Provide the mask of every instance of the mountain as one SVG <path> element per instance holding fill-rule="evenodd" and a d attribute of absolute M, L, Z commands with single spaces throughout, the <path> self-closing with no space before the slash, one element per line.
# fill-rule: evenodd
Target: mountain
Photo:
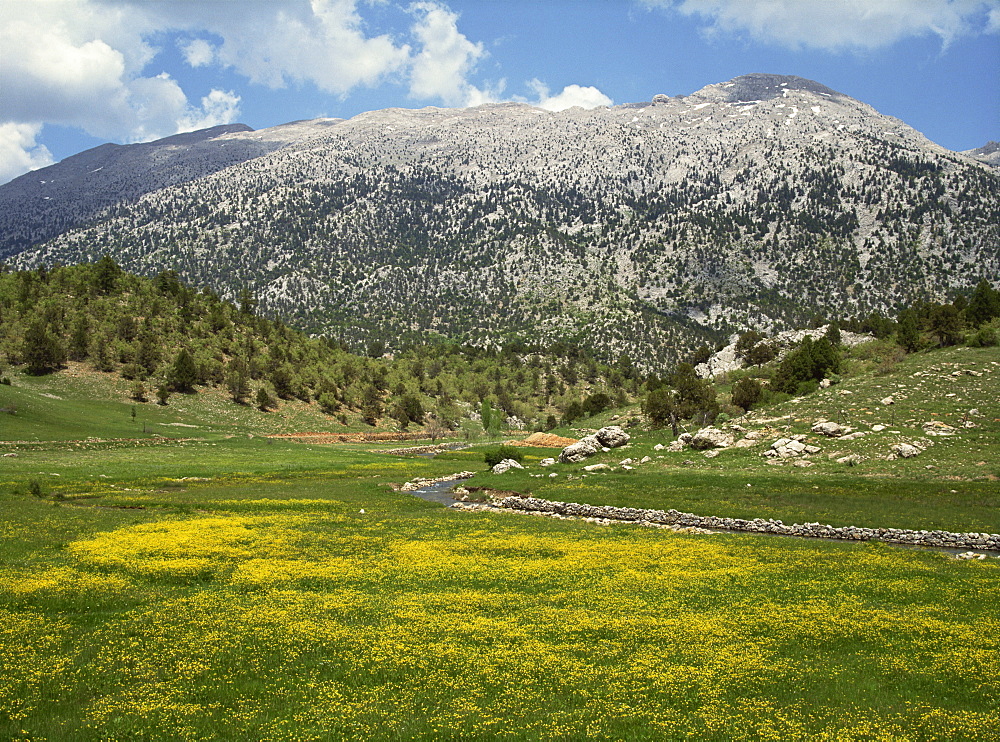
<path fill-rule="evenodd" d="M 356 346 L 381 337 L 392 347 L 436 333 L 482 345 L 517 339 L 576 341 L 611 357 L 626 353 L 647 369 L 662 366 L 692 347 L 748 327 L 768 332 L 800 324 L 817 313 L 833 317 L 891 311 L 914 300 L 936 299 L 1000 274 L 1000 173 L 974 159 L 942 148 L 902 122 L 818 83 L 793 76 L 752 74 L 681 96 L 608 108 L 553 113 L 513 102 L 462 109 L 382 110 L 342 120 L 302 122 L 272 129 L 201 135 L 189 147 L 161 142 L 126 150 L 119 178 L 136 185 L 115 204 L 80 198 L 60 211 L 61 198 L 39 219 L 41 186 L 56 187 L 69 160 L 1 186 L 2 244 L 16 266 L 94 261 L 107 252 L 128 269 L 146 274 L 173 267 L 187 282 L 216 287 L 228 299 L 249 288 L 264 310 L 308 331 L 336 337 Z M 170 184 L 155 155 L 170 163 Z"/>
<path fill-rule="evenodd" d="M 987 144 L 981 147 L 963 152 L 965 154 L 980 161 L 996 167 L 1000 167 L 1000 143 L 990 140 Z"/>

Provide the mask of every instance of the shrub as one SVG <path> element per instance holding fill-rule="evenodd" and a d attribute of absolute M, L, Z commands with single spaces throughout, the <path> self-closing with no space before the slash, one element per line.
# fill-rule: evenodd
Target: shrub
<path fill-rule="evenodd" d="M 967 344 L 971 347 L 981 348 L 984 347 L 993 347 L 1000 344 L 1000 340 L 995 329 L 989 326 L 985 326 L 980 328 L 968 339 Z"/>
<path fill-rule="evenodd" d="M 523 453 L 515 447 L 503 445 L 484 451 L 484 460 L 491 468 L 505 459 L 512 459 L 520 463 L 523 459 Z"/>

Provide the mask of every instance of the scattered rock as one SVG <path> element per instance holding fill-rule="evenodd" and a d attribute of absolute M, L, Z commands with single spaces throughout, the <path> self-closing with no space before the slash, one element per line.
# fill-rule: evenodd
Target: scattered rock
<path fill-rule="evenodd" d="M 644 456 L 640 461 L 639 463 L 642 464 L 648 463 L 652 461 L 652 458 L 649 456 Z"/>
<path fill-rule="evenodd" d="M 880 404 L 887 406 L 895 404 L 894 403 L 894 398 L 891 396 L 887 396 L 880 401 Z"/>
<path fill-rule="evenodd" d="M 707 427 L 698 431 L 691 439 L 689 445 L 693 448 L 700 450 L 731 447 L 734 443 L 734 436 L 730 433 L 726 432 L 714 427 Z"/>
<path fill-rule="evenodd" d="M 905 443 L 900 443 L 893 446 L 891 450 L 898 456 L 901 458 L 909 458 L 914 457 L 920 454 L 921 450 L 915 446 Z"/>
<path fill-rule="evenodd" d="M 812 426 L 812 432 L 832 437 L 838 437 L 845 431 L 837 422 L 824 421 L 820 421 Z"/>
<path fill-rule="evenodd" d="M 514 459 L 505 459 L 496 464 L 492 469 L 492 473 L 497 474 L 501 474 L 513 469 L 524 469 L 524 467 Z"/>
<path fill-rule="evenodd" d="M 583 438 L 577 442 L 566 447 L 562 451 L 559 456 L 559 461 L 563 463 L 578 463 L 583 460 L 598 453 L 602 448 L 596 436 L 591 435 Z"/>
<path fill-rule="evenodd" d="M 721 450 L 718 449 L 713 449 L 705 451 L 704 456 L 706 458 L 714 458 L 718 456 Z"/>
<path fill-rule="evenodd" d="M 880 432 L 886 429 L 886 426 L 879 424 L 877 424 L 872 426 L 872 431 L 875 432 Z"/>
<path fill-rule="evenodd" d="M 654 451 L 661 451 L 665 449 L 664 445 L 660 443 L 657 443 L 653 448 Z"/>
<path fill-rule="evenodd" d="M 631 436 L 618 426 L 607 426 L 597 431 L 596 437 L 601 446 L 609 448 L 617 448 L 623 446 L 629 442 Z"/>
<path fill-rule="evenodd" d="M 846 465 L 851 466 L 855 466 L 861 463 L 861 457 L 855 454 L 852 454 L 836 459 L 837 463 Z"/>
<path fill-rule="evenodd" d="M 556 459 L 552 458 L 544 458 L 539 463 L 540 466 L 545 467 L 551 466 L 557 463 Z"/>
<path fill-rule="evenodd" d="M 814 465 L 811 461 L 802 459 L 795 461 L 793 465 L 797 467 L 810 467 Z"/>
<path fill-rule="evenodd" d="M 950 436 L 956 434 L 956 429 L 948 424 L 938 421 L 929 421 L 922 424 L 922 428 L 925 434 L 929 436 Z"/>
<path fill-rule="evenodd" d="M 610 466 L 604 463 L 597 463 L 599 464 L 594 464 L 583 467 L 584 471 L 590 472 L 601 471 L 609 471 L 613 469 Z"/>

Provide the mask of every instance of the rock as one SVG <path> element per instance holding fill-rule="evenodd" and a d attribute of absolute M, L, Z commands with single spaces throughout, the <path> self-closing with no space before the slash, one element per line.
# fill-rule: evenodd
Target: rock
<path fill-rule="evenodd" d="M 595 454 L 601 450 L 601 446 L 596 437 L 591 435 L 585 437 L 563 449 L 559 456 L 559 461 L 563 463 L 577 463 Z"/>
<path fill-rule="evenodd" d="M 786 446 L 790 443 L 792 439 L 788 438 L 781 438 L 772 443 L 771 448 L 777 450 Z"/>
<path fill-rule="evenodd" d="M 812 426 L 812 432 L 832 437 L 838 437 L 843 433 L 843 429 L 837 422 L 821 421 Z"/>
<path fill-rule="evenodd" d="M 787 449 L 797 454 L 800 454 L 805 451 L 806 446 L 800 441 L 792 440 L 784 447 Z"/>
<path fill-rule="evenodd" d="M 921 453 L 920 449 L 910 444 L 904 443 L 900 443 L 893 446 L 891 450 L 898 456 L 901 458 L 909 458 L 917 456 Z"/>
<path fill-rule="evenodd" d="M 11 452 L 3 454 L 3 457 L 18 457 L 18 454 L 15 452 Z"/>
<path fill-rule="evenodd" d="M 757 440 L 748 438 L 744 438 L 733 443 L 735 448 L 745 448 L 752 447 L 758 444 L 760 442 Z"/>
<path fill-rule="evenodd" d="M 743 439 L 753 441 L 758 441 L 766 437 L 766 432 L 758 430 L 756 431 L 747 431 Z"/>
<path fill-rule="evenodd" d="M 731 447 L 734 443 L 734 435 L 714 427 L 707 427 L 698 431 L 691 439 L 690 443 L 691 447 L 700 450 Z"/>
<path fill-rule="evenodd" d="M 633 462 L 633 461 L 630 457 L 626 459 L 619 462 L 619 466 L 623 466 L 634 463 Z"/>
<path fill-rule="evenodd" d="M 980 416 L 980 410 L 977 408 L 973 408 L 968 411 L 968 415 L 971 416 Z"/>
<path fill-rule="evenodd" d="M 684 432 L 679 435 L 677 440 L 684 444 L 689 444 L 694 435 L 688 432 Z"/>
<path fill-rule="evenodd" d="M 829 388 L 832 384 L 831 380 L 827 378 L 823 378 L 819 383 L 819 388 L 824 389 Z"/>
<path fill-rule="evenodd" d="M 953 435 L 957 432 L 955 428 L 945 423 L 938 421 L 930 421 L 922 424 L 922 428 L 925 434 L 929 436 L 948 436 Z"/>
<path fill-rule="evenodd" d="M 886 429 L 886 426 L 879 424 L 877 424 L 872 426 L 872 431 L 875 432 L 880 432 Z"/>
<path fill-rule="evenodd" d="M 858 432 L 849 433 L 841 436 L 840 439 L 845 441 L 854 440 L 864 437 L 866 433 L 862 431 L 856 431 Z"/>
<path fill-rule="evenodd" d="M 642 464 L 648 463 L 652 461 L 652 458 L 649 456 L 644 456 L 640 461 L 639 463 Z"/>
<path fill-rule="evenodd" d="M 810 467 L 814 465 L 811 461 L 802 459 L 795 461 L 793 465 L 797 467 Z"/>
<path fill-rule="evenodd" d="M 558 474 L 554 472 L 553 472 L 549 474 L 550 479 L 551 478 L 554 478 L 558 476 Z"/>
<path fill-rule="evenodd" d="M 804 448 L 804 453 L 812 455 L 813 454 L 820 453 L 822 449 L 820 447 L 812 445 L 806 445 Z"/>
<path fill-rule="evenodd" d="M 669 452 L 679 452 L 685 450 L 685 444 L 679 439 L 672 442 L 666 450 Z"/>
<path fill-rule="evenodd" d="M 665 448 L 664 444 L 658 443 L 653 448 L 654 451 L 661 451 L 665 449 Z"/>
<path fill-rule="evenodd" d="M 596 437 L 601 446 L 609 448 L 617 448 L 623 446 L 629 442 L 631 436 L 618 426 L 607 426 L 597 431 Z"/>
<path fill-rule="evenodd" d="M 496 464 L 492 469 L 492 473 L 497 474 L 501 474 L 513 469 L 524 469 L 524 467 L 516 461 L 512 459 L 505 459 Z"/>
<path fill-rule="evenodd" d="M 539 463 L 540 466 L 545 467 L 551 466 L 557 463 L 556 459 L 552 458 L 544 458 Z"/>
<path fill-rule="evenodd" d="M 599 464 L 594 464 L 583 467 L 584 471 L 592 472 L 599 471 L 608 471 L 612 469 L 609 465 L 602 463 L 597 463 Z"/>
<path fill-rule="evenodd" d="M 855 454 L 845 456 L 837 459 L 836 462 L 840 464 L 843 464 L 851 466 L 855 466 L 861 462 L 861 458 Z"/>
<path fill-rule="evenodd" d="M 720 452 L 719 448 L 705 451 L 704 456 L 706 458 L 714 458 L 718 456 Z"/>
<path fill-rule="evenodd" d="M 891 396 L 887 396 L 880 401 L 880 404 L 887 406 L 889 405 L 893 405 L 894 403 L 894 398 Z"/>

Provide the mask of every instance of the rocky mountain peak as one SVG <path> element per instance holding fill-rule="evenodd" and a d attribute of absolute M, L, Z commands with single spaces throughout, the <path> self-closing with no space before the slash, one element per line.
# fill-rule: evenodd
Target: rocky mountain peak
<path fill-rule="evenodd" d="M 751 73 L 734 78 L 727 82 L 709 85 L 695 92 L 692 96 L 732 103 L 770 100 L 783 97 L 786 91 L 798 90 L 805 91 L 831 98 L 841 99 L 846 96 L 820 83 L 804 78 L 792 75 L 782 75 L 762 73 Z"/>

